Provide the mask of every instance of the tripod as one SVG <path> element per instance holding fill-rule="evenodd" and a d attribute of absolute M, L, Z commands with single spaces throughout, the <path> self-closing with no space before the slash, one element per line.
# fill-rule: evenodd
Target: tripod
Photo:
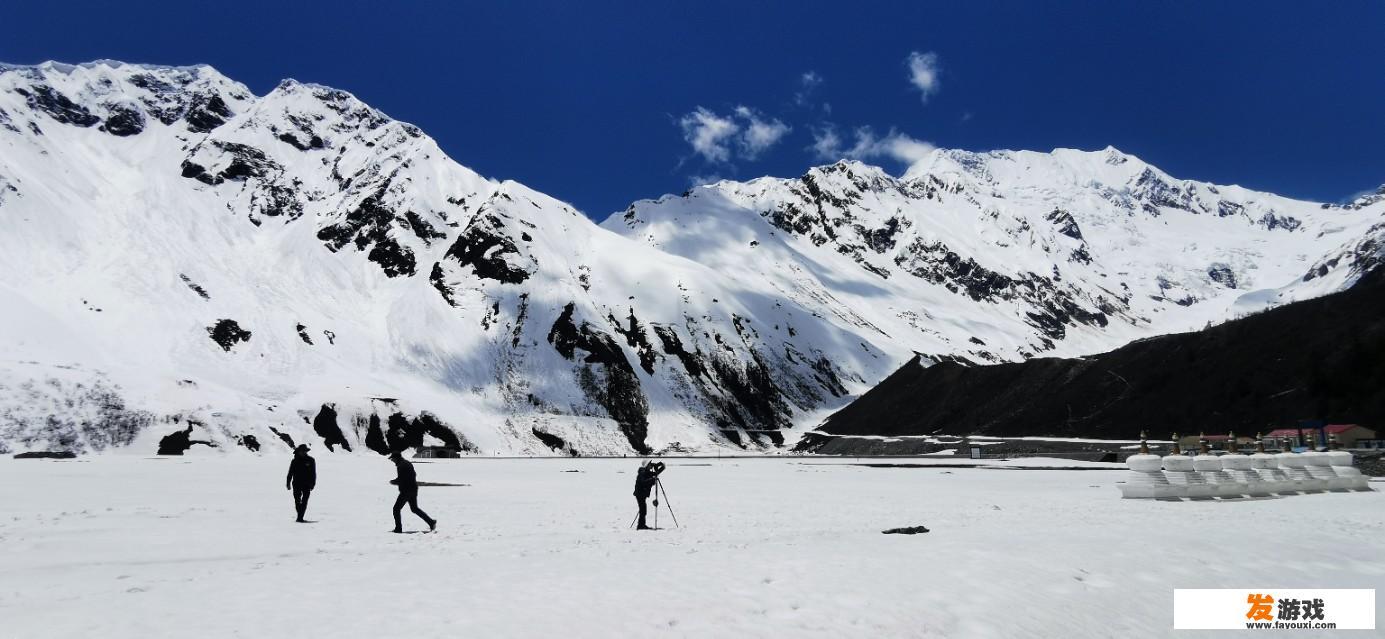
<path fill-rule="evenodd" d="M 666 491 L 663 486 L 661 480 L 656 479 L 656 495 L 661 494 L 663 495 L 664 506 L 669 510 L 670 514 L 674 521 L 676 527 L 680 527 L 675 514 L 668 499 Z M 656 527 L 657 529 L 658 507 L 659 501 L 656 496 L 655 503 L 655 513 Z"/>
<path fill-rule="evenodd" d="M 667 494 L 662 484 L 661 480 L 656 480 L 655 486 L 654 499 L 654 514 L 655 524 L 654 528 L 658 530 L 658 515 L 660 502 L 659 495 L 663 494 L 663 504 L 669 511 L 674 521 L 676 527 L 680 527 L 679 523 L 668 499 Z M 631 523 L 629 527 L 634 528 L 638 520 L 638 513 Z"/>

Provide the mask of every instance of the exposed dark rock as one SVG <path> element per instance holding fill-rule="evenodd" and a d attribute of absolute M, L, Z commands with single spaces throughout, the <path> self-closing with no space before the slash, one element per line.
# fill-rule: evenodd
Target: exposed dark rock
<path fill-rule="evenodd" d="M 554 452 L 563 452 L 567 447 L 565 440 L 558 436 L 543 432 L 535 428 L 531 428 L 531 432 L 546 446 Z"/>
<path fill-rule="evenodd" d="M 445 273 L 440 263 L 435 262 L 431 270 L 429 280 L 434 289 L 438 291 L 446 303 L 450 306 L 456 307 L 457 305 L 452 288 L 446 284 Z"/>
<path fill-rule="evenodd" d="M 372 414 L 369 419 L 367 433 L 364 439 L 364 443 L 368 449 L 382 455 L 388 455 L 391 451 L 389 443 L 382 429 L 381 422 L 378 415 Z"/>
<path fill-rule="evenodd" d="M 212 340 L 229 353 L 235 344 L 249 341 L 252 333 L 241 328 L 235 320 L 229 319 L 221 319 L 213 326 L 207 327 L 207 331 Z"/>
<path fill-rule="evenodd" d="M 149 73 L 140 73 L 129 76 L 130 83 L 136 86 L 147 90 L 155 95 L 151 98 L 142 98 L 141 100 L 150 115 L 166 125 L 172 124 L 183 114 L 186 104 L 177 97 L 181 89 L 177 86 Z"/>
<path fill-rule="evenodd" d="M 296 324 L 296 330 L 301 340 L 308 345 L 313 345 L 313 342 L 307 331 L 307 327 L 301 323 Z"/>
<path fill-rule="evenodd" d="M 1238 288 L 1238 284 L 1236 276 L 1234 272 L 1229 265 L 1222 263 L 1215 263 L 1208 268 L 1207 273 L 1210 279 L 1230 289 L 1234 289 Z"/>
<path fill-rule="evenodd" d="M 13 459 L 71 459 L 77 456 L 75 452 L 69 451 L 32 451 L 13 455 Z"/>
<path fill-rule="evenodd" d="M 614 317 L 607 317 L 617 332 L 625 338 L 628 345 L 637 352 L 641 367 L 649 376 L 654 374 L 653 366 L 657 358 L 657 354 L 648 341 L 643 326 L 636 317 L 632 308 L 627 319 L 629 325 L 623 328 Z"/>
<path fill-rule="evenodd" d="M 215 177 L 207 173 L 205 167 L 189 160 L 184 160 L 181 165 L 181 177 L 185 178 L 194 179 L 207 184 L 212 185 L 216 184 Z"/>
<path fill-rule="evenodd" d="M 703 376 L 706 371 L 701 361 L 701 354 L 689 352 L 685 349 L 675 329 L 671 326 L 655 325 L 653 328 L 661 343 L 665 354 L 677 357 L 690 377 L 699 378 Z"/>
<path fill-rule="evenodd" d="M 192 290 L 205 300 L 209 300 L 210 296 L 204 288 L 192 280 L 184 274 L 180 274 L 179 276 L 182 281 Z"/>
<path fill-rule="evenodd" d="M 569 303 L 548 333 L 548 341 L 565 359 L 576 361 L 578 349 L 587 352 L 582 363 L 602 365 L 600 377 L 590 365 L 577 368 L 577 382 L 589 399 L 606 409 L 610 417 L 617 422 L 634 450 L 640 454 L 646 454 L 650 451 L 645 441 L 648 425 L 648 404 L 637 376 L 621 349 L 612 337 L 584 321 L 579 328 L 573 320 L 575 304 Z"/>
<path fill-rule="evenodd" d="M 200 424 L 190 421 L 184 430 L 172 432 L 161 439 L 157 451 L 157 455 L 183 455 L 191 446 L 200 444 L 210 447 L 217 447 L 211 441 L 194 440 L 190 438 L 193 428 Z"/>
<path fill-rule="evenodd" d="M 429 413 L 423 412 L 410 421 L 402 413 L 393 413 L 388 419 L 388 429 L 385 435 L 385 441 L 389 451 L 400 451 L 423 446 L 425 435 L 433 437 L 443 442 L 445 448 L 456 451 L 478 452 L 476 446 Z"/>
<path fill-rule="evenodd" d="M 280 133 L 277 138 L 301 151 L 320 150 L 325 148 L 325 143 L 323 139 L 316 135 L 310 135 L 307 141 L 300 141 L 298 137 L 291 133 Z"/>
<path fill-rule="evenodd" d="M 404 214 L 410 228 L 418 238 L 422 240 L 427 245 L 436 239 L 444 239 L 446 234 L 436 230 L 433 226 L 412 210 L 406 210 Z"/>
<path fill-rule="evenodd" d="M 266 154 L 257 148 L 242 144 L 220 141 L 212 141 L 213 145 L 231 156 L 231 162 L 217 176 L 221 180 L 243 181 L 249 178 L 265 178 L 275 174 L 282 173 L 283 167 L 276 162 L 268 158 Z"/>
<path fill-rule="evenodd" d="M 510 262 L 533 262 L 521 254 L 513 241 L 501 232 L 502 222 L 492 215 L 477 215 L 448 250 L 445 256 L 456 260 L 459 265 L 472 267 L 478 277 L 517 285 L 531 276 L 531 271 Z"/>
<path fill-rule="evenodd" d="M 883 534 L 902 534 L 911 535 L 931 532 L 925 526 L 914 526 L 912 527 L 893 528 L 882 531 Z"/>
<path fill-rule="evenodd" d="M 323 439 L 324 444 L 330 452 L 334 452 L 334 446 L 339 445 L 347 451 L 351 452 L 351 448 L 337 421 L 337 413 L 333 404 L 323 404 L 313 421 L 314 432 Z"/>
<path fill-rule="evenodd" d="M 848 391 L 842 382 L 833 363 L 824 356 L 820 356 L 817 360 L 812 361 L 811 366 L 815 373 L 815 379 L 820 386 L 824 388 L 835 397 L 842 397 L 847 395 Z"/>
<path fill-rule="evenodd" d="M 903 225 L 899 217 L 890 217 L 883 227 L 862 233 L 868 247 L 876 253 L 884 253 L 894 248 Z"/>
<path fill-rule="evenodd" d="M 411 433 L 408 419 L 401 413 L 391 413 L 387 420 L 387 428 L 385 436 L 389 452 L 401 452 L 413 447 L 421 445 L 421 434 L 415 442 Z"/>
<path fill-rule="evenodd" d="M 374 245 L 367 258 L 379 264 L 388 277 L 414 274 L 416 266 L 415 256 L 409 249 L 399 244 L 389 233 L 397 217 L 394 211 L 383 203 L 387 190 L 387 183 L 365 199 L 340 222 L 322 228 L 317 235 L 333 252 L 338 251 L 349 243 L 354 243 L 358 250 L 364 250 L 369 246 Z"/>
<path fill-rule="evenodd" d="M 1244 215 L 1244 206 L 1237 203 L 1224 200 L 1218 201 L 1218 217 L 1227 217 Z"/>
<path fill-rule="evenodd" d="M 1077 303 L 1069 292 L 1052 278 L 1031 273 L 1018 278 L 1008 276 L 986 268 L 971 258 L 963 258 L 940 243 L 927 243 L 917 239 L 895 258 L 895 263 L 914 276 L 942 285 L 951 291 L 964 294 L 976 301 L 989 301 L 1021 299 L 1030 303 L 1034 309 L 1025 313 L 1030 324 L 1041 331 L 1047 340 L 1062 340 L 1066 334 L 1066 326 L 1075 323 L 1105 327 L 1109 322 L 1105 311 L 1088 309 Z M 1050 341 L 1045 347 L 1053 348 Z"/>
<path fill-rule="evenodd" d="M 143 131 L 145 127 L 145 119 L 143 113 L 132 107 L 125 105 L 108 105 L 109 115 L 102 125 L 101 130 L 119 137 L 123 137 L 137 134 Z"/>
<path fill-rule="evenodd" d="M 1174 208 L 1194 213 L 1198 212 L 1195 207 L 1196 197 L 1192 190 L 1185 185 L 1172 183 L 1164 180 L 1151 169 L 1146 168 L 1136 180 L 1132 189 L 1132 195 L 1144 202 L 1143 207 L 1145 211 L 1153 215 L 1159 215 L 1158 207 Z"/>
<path fill-rule="evenodd" d="M 1311 267 L 1302 279 L 1306 282 L 1326 275 L 1334 269 L 1344 260 L 1349 266 L 1351 275 L 1358 277 L 1374 270 L 1385 264 L 1385 221 L 1369 228 L 1358 242 L 1344 251 Z"/>
<path fill-rule="evenodd" d="M 788 407 L 757 350 L 750 348 L 751 361 L 742 364 L 715 357 L 711 359 L 710 368 L 717 380 L 717 385 L 730 395 L 730 401 L 719 402 L 723 413 L 729 416 L 732 423 L 750 432 L 771 431 L 790 426 Z"/>
<path fill-rule="evenodd" d="M 1271 212 L 1263 215 L 1257 222 L 1268 230 L 1274 230 L 1280 228 L 1290 231 L 1297 230 L 1302 224 L 1300 220 L 1291 216 L 1280 216 Z"/>
<path fill-rule="evenodd" d="M 101 121 L 99 117 L 91 113 L 86 107 L 73 102 L 66 96 L 46 84 L 32 85 L 30 89 L 16 88 L 15 92 L 25 97 L 29 107 L 42 112 L 60 123 L 83 127 L 91 127 Z"/>
<path fill-rule="evenodd" d="M 295 449 L 296 445 L 291 436 L 272 427 L 268 429 L 273 433 L 291 449 Z"/>
<path fill-rule="evenodd" d="M 943 286 L 954 292 L 962 292 L 973 300 L 980 301 L 1001 298 L 1015 287 L 1014 279 L 984 267 L 971 258 L 964 258 L 949 249 L 940 242 L 928 243 L 916 238 L 908 247 L 895 258 L 895 263 L 912 275 Z"/>
<path fill-rule="evenodd" d="M 207 133 L 223 124 L 234 115 L 230 108 L 218 94 L 212 94 L 198 95 L 193 98 L 184 118 L 190 131 L 200 133 Z"/>
<path fill-rule="evenodd" d="M 415 274 L 416 264 L 412 251 L 398 244 L 393 238 L 387 236 L 378 240 L 366 257 L 379 265 L 388 277 L 409 276 Z"/>
<path fill-rule="evenodd" d="M 523 328 L 527 319 L 528 311 L 528 293 L 522 293 L 519 297 L 519 301 L 517 313 L 512 332 L 511 346 L 516 348 L 519 346 L 523 332 Z"/>
<path fill-rule="evenodd" d="M 181 165 L 181 176 L 213 186 L 220 185 L 228 181 L 248 183 L 254 189 L 251 201 L 251 220 L 256 221 L 254 214 L 261 214 L 271 217 L 285 216 L 293 220 L 302 215 L 302 204 L 296 195 L 299 185 L 295 182 L 291 184 L 283 184 L 285 169 L 259 149 L 243 144 L 213 140 L 207 143 L 210 147 L 230 157 L 230 162 L 218 173 L 212 174 L 201 164 L 186 158 Z"/>
<path fill-rule="evenodd" d="M 1083 240 L 1084 238 L 1080 228 L 1070 212 L 1056 208 L 1046 216 L 1046 219 L 1058 227 L 1058 232 L 1066 236 L 1079 240 Z"/>
<path fill-rule="evenodd" d="M 241 445 L 251 452 L 257 452 L 260 450 L 261 446 L 256 437 L 250 433 L 237 438 L 237 443 Z"/>
<path fill-rule="evenodd" d="M 458 435 L 455 431 L 428 412 L 421 412 L 410 425 L 416 430 L 442 441 L 445 447 L 451 450 L 477 452 L 476 447 L 464 438 Z"/>
<path fill-rule="evenodd" d="M 12 119 L 8 112 L 4 109 L 0 107 L 0 127 L 15 133 L 21 133 L 22 131 L 14 124 Z"/>

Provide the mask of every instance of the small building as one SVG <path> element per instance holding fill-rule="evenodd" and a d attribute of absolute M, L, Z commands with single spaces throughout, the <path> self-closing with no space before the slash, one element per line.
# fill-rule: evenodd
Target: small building
<path fill-rule="evenodd" d="M 1377 439 L 1377 431 L 1355 424 L 1334 424 L 1320 427 L 1275 429 L 1266 435 L 1267 446 L 1273 441 L 1275 447 L 1289 448 L 1312 445 L 1319 448 L 1326 446 L 1326 437 L 1334 436 L 1341 446 L 1347 448 L 1357 447 L 1358 443 Z"/>
<path fill-rule="evenodd" d="M 460 451 L 455 448 L 447 446 L 420 446 L 414 456 L 414 458 L 437 459 L 443 458 L 450 459 L 455 459 L 460 458 Z"/>

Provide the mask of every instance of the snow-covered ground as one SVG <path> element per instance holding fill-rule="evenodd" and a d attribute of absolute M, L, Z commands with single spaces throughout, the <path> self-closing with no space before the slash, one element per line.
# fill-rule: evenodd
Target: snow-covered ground
<path fill-rule="evenodd" d="M 664 480 L 682 529 L 661 513 L 658 532 L 630 531 L 634 459 L 468 459 L 418 463 L 420 480 L 464 485 L 422 488 L 421 506 L 442 522 L 437 534 L 389 534 L 393 466 L 377 457 L 317 454 L 320 482 L 309 507 L 310 524 L 294 524 L 291 496 L 282 488 L 287 457 L 236 455 L 154 459 L 129 456 L 91 456 L 68 462 L 0 460 L 0 637 L 680 637 L 944 637 L 1093 637 L 1198 636 L 1171 630 L 1173 588 L 1263 587 L 1385 588 L 1385 494 L 1330 494 L 1226 503 L 1164 503 L 1118 499 L 1122 471 L 870 467 L 814 458 L 671 459 Z M 921 535 L 881 535 L 882 529 L 918 525 L 932 529 Z"/>

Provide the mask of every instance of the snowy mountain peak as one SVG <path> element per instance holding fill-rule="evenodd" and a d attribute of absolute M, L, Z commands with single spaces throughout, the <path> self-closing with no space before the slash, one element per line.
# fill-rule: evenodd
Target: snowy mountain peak
<path fill-rule="evenodd" d="M 153 122 L 166 126 L 178 126 L 194 133 L 204 133 L 219 126 L 255 99 L 244 85 L 229 79 L 206 65 L 179 67 L 129 64 L 112 61 L 100 61 L 76 65 L 49 62 L 30 66 L 6 65 L 0 68 L 0 88 L 8 99 L 0 103 L 0 125 L 12 130 L 21 126 L 39 135 L 49 121 L 81 128 L 91 128 L 120 138 L 138 134 Z"/>
<path fill-rule="evenodd" d="M 388 430 L 479 451 L 610 453 L 771 447 L 920 353 L 986 363 L 1099 351 L 1154 334 L 1192 329 L 1257 307 L 1346 287 L 1381 261 L 1385 206 L 1334 207 L 1176 178 L 1120 151 L 935 151 L 899 179 L 857 160 L 810 168 L 797 178 L 725 181 L 633 205 L 598 226 L 567 204 L 513 181 L 491 181 L 454 162 L 419 128 L 392 119 L 345 91 L 287 79 L 261 98 L 210 68 L 98 63 L 0 69 L 0 265 L 0 333 L 22 337 L 0 343 L 0 388 L 30 390 L 1 397 L 0 449 L 52 445 L 94 449 L 131 443 L 146 430 L 196 422 L 200 436 L 229 444 L 246 433 L 274 443 L 284 436 L 380 451 Z M 91 423 L 130 425 L 115 433 L 47 423 L 45 404 L 82 406 Z"/>
<path fill-rule="evenodd" d="M 1344 206 L 1349 209 L 1360 209 L 1376 205 L 1385 201 L 1385 184 L 1383 184 L 1372 192 L 1363 194 L 1355 198 Z"/>

